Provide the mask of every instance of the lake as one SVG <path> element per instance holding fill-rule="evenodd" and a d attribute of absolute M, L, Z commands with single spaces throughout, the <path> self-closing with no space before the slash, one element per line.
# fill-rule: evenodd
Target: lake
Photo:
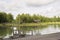
<path fill-rule="evenodd" d="M 42 25 L 40 26 L 27 26 L 15 27 L 9 27 L 3 26 L 5 27 L 0 27 L 0 37 L 5 38 L 10 38 L 8 37 L 13 36 L 13 32 L 15 34 L 21 33 L 20 34 L 30 35 L 28 36 L 37 35 L 42 35 L 54 33 L 60 32 L 60 25 Z"/>

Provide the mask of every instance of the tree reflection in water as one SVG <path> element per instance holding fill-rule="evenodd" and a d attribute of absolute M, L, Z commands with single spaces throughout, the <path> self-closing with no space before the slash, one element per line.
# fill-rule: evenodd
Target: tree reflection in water
<path fill-rule="evenodd" d="M 0 37 L 4 37 L 8 35 L 7 34 L 9 35 L 13 32 L 12 31 L 10 27 L 0 27 Z"/>

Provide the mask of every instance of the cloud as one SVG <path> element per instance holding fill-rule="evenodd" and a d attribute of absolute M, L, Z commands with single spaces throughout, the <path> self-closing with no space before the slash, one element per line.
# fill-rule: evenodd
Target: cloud
<path fill-rule="evenodd" d="M 27 3 L 32 5 L 32 4 L 36 5 L 34 4 L 39 5 L 37 4 L 41 5 L 50 3 L 56 0 L 27 0 Z"/>
<path fill-rule="evenodd" d="M 12 13 L 14 16 L 15 18 L 17 14 L 22 13 L 27 13 L 31 14 L 35 13 L 36 14 L 37 13 L 41 15 L 47 16 L 51 17 L 49 16 L 53 16 L 57 15 L 57 17 L 60 12 L 60 0 L 33 0 L 34 1 L 31 0 L 4 0 L 0 0 L 0 10 L 3 11 Z M 31 7 L 27 6 L 26 2 L 27 3 L 31 3 L 31 2 L 32 1 L 33 4 L 34 3 L 37 4 L 35 3 L 42 5 L 38 7 Z M 44 5 L 47 4 L 49 5 Z M 50 2 L 51 4 L 49 4 Z M 53 3 L 51 3 L 51 2 L 52 2 Z"/>

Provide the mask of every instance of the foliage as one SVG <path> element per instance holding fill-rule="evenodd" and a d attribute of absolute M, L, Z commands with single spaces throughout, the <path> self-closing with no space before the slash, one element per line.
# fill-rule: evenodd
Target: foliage
<path fill-rule="evenodd" d="M 12 14 L 8 14 L 4 12 L 0 12 L 0 23 L 5 23 L 14 21 L 13 20 L 13 15 Z"/>
<path fill-rule="evenodd" d="M 7 13 L 7 18 L 8 22 L 12 22 L 13 20 L 13 16 L 10 12 L 8 15 Z"/>
<path fill-rule="evenodd" d="M 32 15 L 26 14 L 22 13 L 24 14 L 19 15 L 21 14 L 17 15 L 16 20 L 17 22 L 22 23 L 34 23 L 34 20 L 37 20 L 37 22 L 59 22 L 60 21 L 60 17 L 59 16 L 57 17 L 55 16 L 51 18 L 39 15 L 34 15 L 36 14 Z"/>
<path fill-rule="evenodd" d="M 21 13 L 23 14 L 18 14 L 15 20 L 13 19 L 13 15 L 10 13 L 8 13 L 8 14 L 4 12 L 0 12 L 0 23 L 14 23 L 12 22 L 16 23 L 20 23 L 18 24 L 23 23 L 28 23 L 41 22 L 60 22 L 60 17 L 59 16 L 57 17 L 55 16 L 51 18 L 39 15 L 33 14 L 34 15 L 27 14 Z"/>

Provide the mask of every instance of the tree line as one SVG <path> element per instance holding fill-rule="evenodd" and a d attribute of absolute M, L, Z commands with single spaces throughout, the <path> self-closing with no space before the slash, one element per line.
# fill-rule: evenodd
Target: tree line
<path fill-rule="evenodd" d="M 9 23 L 13 21 L 14 19 L 13 20 L 13 15 L 10 13 L 8 14 L 4 12 L 0 12 L 0 23 Z"/>
<path fill-rule="evenodd" d="M 13 16 L 11 13 L 8 13 L 8 14 L 4 12 L 0 12 L 0 23 L 14 23 L 12 22 L 17 23 L 28 23 L 41 22 L 60 22 L 60 17 L 58 16 L 57 18 L 56 16 L 52 17 L 51 18 L 39 15 L 34 15 L 36 14 L 31 15 L 22 13 L 23 14 L 18 14 L 15 20 Z"/>

